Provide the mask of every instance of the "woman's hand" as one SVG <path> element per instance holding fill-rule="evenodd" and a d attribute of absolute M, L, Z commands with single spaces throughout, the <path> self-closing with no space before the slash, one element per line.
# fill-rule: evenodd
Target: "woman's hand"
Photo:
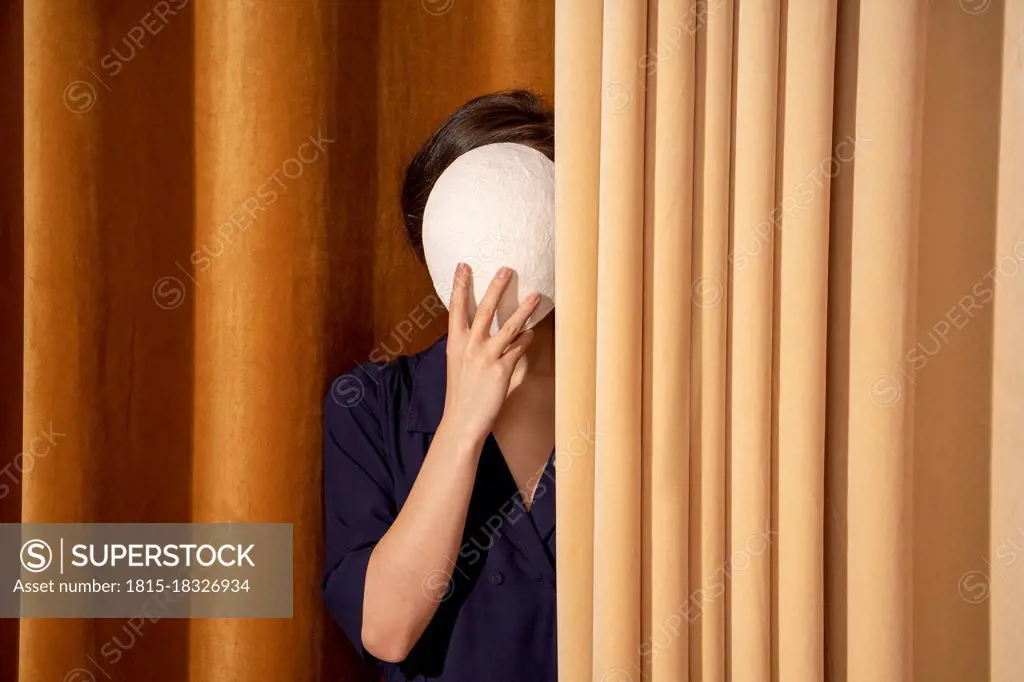
<path fill-rule="evenodd" d="M 470 326 L 468 318 L 468 302 L 471 273 L 469 266 L 463 263 L 456 268 L 450 309 L 447 348 L 447 385 L 442 423 L 454 432 L 481 444 L 486 437 L 506 398 L 513 370 L 533 339 L 533 330 L 521 331 L 539 302 L 540 294 L 530 293 L 493 338 L 489 333 L 498 303 L 511 278 L 511 270 L 503 267 L 497 272 L 479 306 Z"/>

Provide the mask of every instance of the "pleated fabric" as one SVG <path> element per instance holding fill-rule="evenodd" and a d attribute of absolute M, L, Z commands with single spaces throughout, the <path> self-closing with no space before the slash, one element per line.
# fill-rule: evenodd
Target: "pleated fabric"
<path fill-rule="evenodd" d="M 556 380 L 557 417 L 555 463 L 558 492 L 556 503 L 556 553 L 559 565 L 571 567 L 568 572 L 557 571 L 558 675 L 563 682 L 590 682 L 592 672 L 595 573 L 594 556 L 595 468 L 595 397 L 597 338 L 597 275 L 601 109 L 591 105 L 602 96 L 601 50 L 603 12 L 596 9 L 594 0 L 569 0 L 555 4 L 555 85 L 561 96 L 556 114 L 556 224 L 573 228 L 558 231 L 556 247 L 556 294 L 571 304 L 573 314 L 555 316 L 557 370 L 575 378 L 571 381 Z M 574 121 L 573 125 L 557 125 L 560 120 Z"/>
<path fill-rule="evenodd" d="M 302 528 L 316 528 L 321 518 L 311 495 L 319 483 L 319 463 L 315 457 L 267 457 L 262 453 L 315 452 L 321 439 L 315 412 L 308 408 L 319 400 L 324 359 L 323 340 L 327 280 L 325 260 L 329 150 L 334 141 L 327 125 L 327 94 L 318 84 L 326 82 L 328 55 L 323 49 L 309 49 L 309 37 L 324 35 L 331 22 L 331 5 L 267 3 L 208 3 L 195 6 L 196 66 L 195 100 L 196 161 L 196 240 L 203 252 L 196 265 L 195 335 L 207 341 L 196 346 L 195 382 L 206 389 L 197 393 L 193 432 L 192 517 L 197 521 L 291 522 Z M 275 666 L 301 671 L 321 648 L 320 633 L 303 632 L 294 622 L 314 623 L 321 613 L 317 583 L 320 566 L 305 560 L 296 566 L 292 621 L 228 619 L 195 621 L 190 628 L 189 680 L 210 682 L 231 677 L 254 679 Z M 300 532 L 292 550 L 300 557 L 316 557 L 318 537 Z M 246 227 L 245 248 L 230 248 L 237 215 L 244 226 L 251 212 L 252 225 Z M 295 329 L 291 334 L 265 334 L 260 329 Z M 270 271 L 290 286 L 276 286 L 267 278 Z"/>
<path fill-rule="evenodd" d="M 559 319 L 557 435 L 562 444 L 593 418 L 596 447 L 559 474 L 559 677 L 576 682 L 905 682 L 913 680 L 1013 679 L 1014 598 L 1020 604 L 1020 575 L 992 579 L 986 563 L 1014 558 L 1014 487 L 1022 476 L 1010 453 L 1020 439 L 1007 415 L 1024 411 L 1024 395 L 996 375 L 1000 363 L 1011 376 L 1009 349 L 1020 330 L 1010 311 L 1020 286 L 987 277 L 1003 257 L 1014 261 L 1016 194 L 1022 147 L 1011 122 L 1019 107 L 1018 84 L 1006 75 L 1019 57 L 1021 18 L 1011 3 L 856 0 L 605 0 L 599 3 L 556 1 Z M 951 144 L 950 130 L 972 118 L 979 131 Z"/>
<path fill-rule="evenodd" d="M 320 605 L 319 406 L 327 378 L 359 361 L 417 351 L 444 330 L 444 320 L 429 313 L 430 281 L 403 243 L 396 189 L 402 164 L 449 112 L 474 95 L 520 85 L 556 97 L 558 586 L 559 678 L 569 682 L 952 682 L 1019 679 L 1024 588 L 1022 310 L 1024 140 L 1021 136 L 1024 17 L 1021 3 L 1007 0 L 544 0 L 294 0 L 15 0 L 0 7 L 0 68 L 9 96 L 0 99 L 0 521 L 285 521 L 295 525 L 293 620 L 158 621 L 136 631 L 117 619 L 0 621 L 0 680 L 358 680 L 359 666 Z"/>
<path fill-rule="evenodd" d="M 1024 629 L 1024 573 L 1017 562 L 1024 550 L 1024 507 L 1021 503 L 1021 483 L 1024 479 L 1024 428 L 1020 398 L 1024 377 L 1024 367 L 1019 354 L 1024 344 L 1024 223 L 1024 194 L 1019 189 L 1024 186 L 1024 129 L 1018 124 L 1024 117 L 1024 42 L 1024 3 L 1007 3 L 1003 29 L 1001 87 L 1000 158 L 995 186 L 997 191 L 995 250 L 997 260 L 994 275 L 1000 293 L 994 302 L 992 368 L 991 466 L 988 473 L 991 489 L 991 525 L 985 541 L 990 563 L 972 561 L 972 570 L 960 578 L 960 586 L 966 585 L 968 574 L 973 580 L 968 593 L 975 604 L 980 600 L 991 604 L 988 623 L 991 639 L 990 677 L 995 682 L 1011 681 L 1024 667 L 1024 649 L 1020 645 L 1019 635 Z"/>

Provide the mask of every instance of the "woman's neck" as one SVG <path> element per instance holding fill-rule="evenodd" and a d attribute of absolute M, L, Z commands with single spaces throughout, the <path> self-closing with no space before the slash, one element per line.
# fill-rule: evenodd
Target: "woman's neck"
<path fill-rule="evenodd" d="M 536 382 L 545 383 L 553 381 L 555 372 L 554 313 L 550 313 L 533 328 L 535 337 L 524 355 L 517 364 L 510 383 L 510 391 L 517 386 Z"/>

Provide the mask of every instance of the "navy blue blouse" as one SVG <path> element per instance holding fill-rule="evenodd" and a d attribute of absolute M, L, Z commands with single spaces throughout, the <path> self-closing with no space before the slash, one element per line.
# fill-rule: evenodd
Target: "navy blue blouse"
<path fill-rule="evenodd" d="M 424 352 L 379 365 L 362 365 L 335 379 L 324 405 L 324 475 L 326 518 L 326 562 L 323 591 L 327 607 L 366 660 L 377 662 L 387 682 L 439 680 L 446 682 L 554 682 L 556 678 L 555 561 L 555 499 L 553 457 L 539 477 L 533 505 L 526 511 L 514 480 L 492 434 L 488 437 L 482 450 L 462 543 L 450 585 L 433 619 L 405 661 L 395 664 L 378 662 L 362 648 L 361 631 L 365 574 L 371 551 L 395 519 L 410 492 L 443 414 L 446 378 L 445 336 Z"/>

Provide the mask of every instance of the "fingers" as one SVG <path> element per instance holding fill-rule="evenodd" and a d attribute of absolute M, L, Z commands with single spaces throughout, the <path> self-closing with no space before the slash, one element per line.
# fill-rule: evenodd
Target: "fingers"
<path fill-rule="evenodd" d="M 535 337 L 533 328 L 519 334 L 509 346 L 503 355 L 499 358 L 499 362 L 505 365 L 506 371 L 511 372 L 520 358 L 521 358 Z"/>
<path fill-rule="evenodd" d="M 468 297 L 470 273 L 469 266 L 464 263 L 459 263 L 454 274 L 452 292 L 449 310 L 449 336 L 456 336 L 467 331 L 469 327 L 468 320 Z"/>
<path fill-rule="evenodd" d="M 535 292 L 528 295 L 513 314 L 505 323 L 492 340 L 498 354 L 501 354 L 520 332 L 539 303 L 540 295 Z"/>
<path fill-rule="evenodd" d="M 496 273 L 478 307 L 472 323 L 471 332 L 474 336 L 484 339 L 490 338 L 489 332 L 499 301 L 511 278 L 511 269 L 502 266 Z"/>

